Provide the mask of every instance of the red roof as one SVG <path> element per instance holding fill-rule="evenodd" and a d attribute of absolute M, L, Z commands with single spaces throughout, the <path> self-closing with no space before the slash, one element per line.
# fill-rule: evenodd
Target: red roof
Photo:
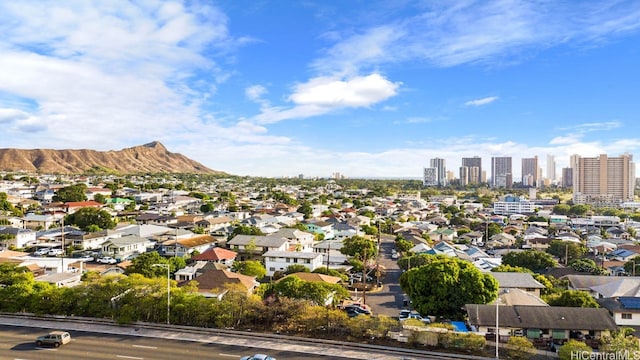
<path fill-rule="evenodd" d="M 65 203 L 65 206 L 69 208 L 89 207 L 101 207 L 104 205 L 100 203 L 95 201 L 84 201 L 82 202 L 69 202 Z"/>
<path fill-rule="evenodd" d="M 237 253 L 233 251 L 218 247 L 214 247 L 209 249 L 208 249 L 202 253 L 194 256 L 193 255 L 192 259 L 198 261 L 212 261 L 229 260 L 236 259 Z"/>

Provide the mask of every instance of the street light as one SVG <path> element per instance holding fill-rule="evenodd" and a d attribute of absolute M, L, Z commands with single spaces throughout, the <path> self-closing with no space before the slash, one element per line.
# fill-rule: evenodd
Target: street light
<path fill-rule="evenodd" d="M 170 323 L 170 265 L 166 264 L 154 264 L 151 266 L 158 267 L 162 267 L 167 269 L 167 317 L 166 321 L 168 326 Z"/>

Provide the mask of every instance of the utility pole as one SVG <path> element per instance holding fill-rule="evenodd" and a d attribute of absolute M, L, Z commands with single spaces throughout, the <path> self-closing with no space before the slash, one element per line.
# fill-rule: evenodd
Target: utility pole
<path fill-rule="evenodd" d="M 363 304 L 366 304 L 366 294 L 367 278 L 366 280 L 367 274 L 367 252 L 365 248 L 364 252 L 363 269 L 363 274 L 362 278 L 363 290 L 362 288 L 363 294 Z"/>

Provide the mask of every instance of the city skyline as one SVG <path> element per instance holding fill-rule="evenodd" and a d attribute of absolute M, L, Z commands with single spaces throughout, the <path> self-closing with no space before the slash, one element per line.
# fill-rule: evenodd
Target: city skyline
<path fill-rule="evenodd" d="M 34 148 L 116 150 L 155 141 L 210 168 L 236 175 L 279 177 L 327 177 L 336 172 L 348 177 L 421 179 L 432 158 L 442 158 L 458 178 L 462 158 L 482 157 L 482 169 L 490 178 L 491 158 L 512 157 L 513 181 L 521 181 L 521 159 L 537 157 L 545 178 L 549 156 L 554 158 L 557 179 L 574 154 L 584 157 L 632 155 L 640 149 L 640 105 L 635 94 L 639 79 L 640 3 L 631 1 L 563 2 L 532 3 L 506 0 L 495 2 L 328 2 L 209 1 L 87 2 L 57 2 L 25 1 L 0 3 L 0 124 L 3 128 L 1 148 Z"/>

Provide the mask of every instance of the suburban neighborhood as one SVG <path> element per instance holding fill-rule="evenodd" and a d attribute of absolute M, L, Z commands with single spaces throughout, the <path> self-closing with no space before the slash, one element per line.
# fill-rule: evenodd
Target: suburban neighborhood
<path fill-rule="evenodd" d="M 528 351 L 556 354 L 561 346 L 578 342 L 594 351 L 607 349 L 608 341 L 622 332 L 631 339 L 640 328 L 640 279 L 634 272 L 640 270 L 640 246 L 637 242 L 640 216 L 633 210 L 570 204 L 561 200 L 568 192 L 556 188 L 554 197 L 537 198 L 535 190 L 472 188 L 438 191 L 419 182 L 407 182 L 401 190 L 393 181 L 382 185 L 364 181 L 283 179 L 207 178 L 188 187 L 178 176 L 80 176 L 5 174 L 0 184 L 0 204 L 3 210 L 0 225 L 0 263 L 29 270 L 36 282 L 48 283 L 57 288 L 76 288 L 93 278 L 139 274 L 159 277 L 168 274 L 178 290 L 193 291 L 203 298 L 221 302 L 234 296 L 259 296 L 268 304 L 270 297 L 287 293 L 326 308 L 335 309 L 347 319 L 388 317 L 400 321 L 383 332 L 384 336 L 406 343 L 441 346 L 443 341 L 426 336 L 436 323 L 453 333 L 482 338 L 480 349 L 496 343 L 515 350 L 515 339 L 526 339 Z M 477 297 L 458 296 L 451 289 L 467 285 L 444 287 L 450 297 L 445 305 L 426 300 L 428 292 L 438 290 L 445 272 L 425 283 L 431 266 L 437 264 L 487 280 L 469 285 L 482 290 Z M 290 290 L 301 284 L 323 284 L 327 290 L 311 296 L 312 290 Z M 127 291 L 112 298 L 124 299 Z M 455 284 L 467 284 L 461 277 Z"/>

